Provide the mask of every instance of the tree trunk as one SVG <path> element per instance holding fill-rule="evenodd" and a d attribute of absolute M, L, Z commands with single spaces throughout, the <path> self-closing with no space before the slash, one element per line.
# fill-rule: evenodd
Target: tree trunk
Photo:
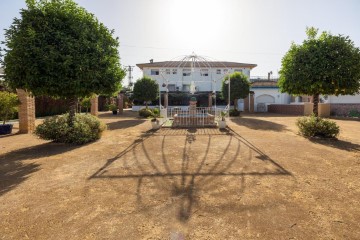
<path fill-rule="evenodd" d="M 316 117 L 318 117 L 318 108 L 319 98 L 319 94 L 314 94 L 313 97 L 313 112 Z"/>
<path fill-rule="evenodd" d="M 234 110 L 238 110 L 238 103 L 237 105 L 238 99 L 235 98 L 234 101 Z"/>
<path fill-rule="evenodd" d="M 6 113 L 3 120 L 3 125 L 7 124 L 6 123 L 6 119 L 7 121 L 8 114 Z"/>
<path fill-rule="evenodd" d="M 75 120 L 75 116 L 77 108 L 77 104 L 78 100 L 76 97 L 70 99 L 70 107 L 68 124 L 71 126 L 73 126 Z"/>

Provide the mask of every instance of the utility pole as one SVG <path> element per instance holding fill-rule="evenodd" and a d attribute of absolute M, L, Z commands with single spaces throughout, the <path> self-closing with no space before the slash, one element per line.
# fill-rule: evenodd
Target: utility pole
<path fill-rule="evenodd" d="M 132 73 L 134 66 L 129 66 L 131 65 L 127 66 L 125 67 L 127 67 L 128 77 L 129 86 L 130 90 L 132 90 L 133 84 L 132 80 L 133 78 Z"/>

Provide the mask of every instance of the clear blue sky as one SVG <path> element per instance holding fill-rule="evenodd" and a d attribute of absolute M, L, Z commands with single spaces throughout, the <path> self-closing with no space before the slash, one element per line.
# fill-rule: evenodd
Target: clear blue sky
<path fill-rule="evenodd" d="M 218 60 L 254 63 L 258 65 L 252 72 L 253 76 L 265 76 L 271 70 L 276 75 L 281 65 L 281 59 L 288 49 L 292 41 L 300 44 L 305 37 L 305 26 L 313 26 L 318 28 L 322 31 L 326 30 L 334 34 L 341 34 L 349 36 L 354 41 L 356 46 L 360 48 L 360 0 L 211 0 L 75 0 L 82 6 L 96 15 L 98 19 L 111 29 L 115 29 L 115 35 L 120 38 L 120 56 L 122 65 L 133 65 L 151 60 L 157 61 L 170 60 L 178 56 L 190 54 L 194 52 L 200 55 L 205 55 Z M 4 40 L 3 29 L 9 27 L 14 17 L 19 15 L 19 9 L 25 7 L 25 0 L 0 0 L 0 40 Z M 141 76 L 141 71 L 136 66 L 134 74 L 136 79 Z"/>

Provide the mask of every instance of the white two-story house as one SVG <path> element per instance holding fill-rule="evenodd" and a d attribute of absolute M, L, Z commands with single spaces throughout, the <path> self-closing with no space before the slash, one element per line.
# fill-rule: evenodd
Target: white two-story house
<path fill-rule="evenodd" d="M 241 63 L 233 62 L 200 62 L 202 61 L 192 62 L 172 61 L 156 62 L 150 61 L 150 63 L 142 63 L 137 65 L 143 72 L 143 76 L 147 76 L 157 81 L 160 87 L 160 92 L 166 92 L 199 93 L 206 93 L 219 92 L 221 91 L 222 81 L 228 73 L 241 72 L 247 76 L 250 80 L 250 70 L 257 66 L 256 64 Z"/>

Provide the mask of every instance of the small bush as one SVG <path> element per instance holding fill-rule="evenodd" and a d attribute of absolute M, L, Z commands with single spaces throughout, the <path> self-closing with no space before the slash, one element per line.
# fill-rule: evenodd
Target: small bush
<path fill-rule="evenodd" d="M 8 119 L 11 119 L 18 110 L 18 106 L 20 103 L 17 94 L 3 91 L 0 91 L 0 120 L 2 120 L 4 125 Z"/>
<path fill-rule="evenodd" d="M 229 113 L 230 116 L 235 117 L 240 116 L 240 111 L 239 111 L 235 109 L 231 109 Z"/>
<path fill-rule="evenodd" d="M 99 121 L 97 117 L 90 115 L 83 115 L 77 114 L 74 121 L 73 126 L 69 126 L 69 114 L 60 115 L 48 118 L 41 124 L 37 126 L 35 132 L 40 138 L 48 140 L 52 140 L 56 142 L 67 143 L 79 144 L 83 144 L 94 141 L 100 138 L 102 132 L 106 129 L 106 125 Z"/>
<path fill-rule="evenodd" d="M 147 108 L 143 108 L 139 110 L 139 116 L 146 118 L 153 116 L 153 113 L 151 109 Z"/>
<path fill-rule="evenodd" d="M 313 116 L 308 117 L 304 117 L 297 119 L 296 124 L 299 128 L 299 133 L 304 136 L 307 137 L 311 137 L 332 138 L 336 138 L 338 135 L 340 130 L 336 123 L 333 121 Z"/>
<path fill-rule="evenodd" d="M 110 111 L 117 111 L 118 109 L 117 105 L 113 104 L 109 104 L 111 105 L 108 105 Z"/>
<path fill-rule="evenodd" d="M 350 117 L 355 117 L 360 118 L 360 111 L 358 111 L 355 109 L 352 110 L 351 109 L 348 115 Z"/>
<path fill-rule="evenodd" d="M 152 111 L 154 116 L 159 116 L 160 114 L 160 110 L 158 108 L 154 108 Z"/>
<path fill-rule="evenodd" d="M 83 98 L 80 103 L 81 107 L 85 108 L 87 114 L 88 112 L 91 107 L 91 99 L 87 97 L 88 98 Z"/>
<path fill-rule="evenodd" d="M 109 111 L 110 110 L 109 107 L 110 104 L 104 104 L 103 109 L 105 111 Z"/>

